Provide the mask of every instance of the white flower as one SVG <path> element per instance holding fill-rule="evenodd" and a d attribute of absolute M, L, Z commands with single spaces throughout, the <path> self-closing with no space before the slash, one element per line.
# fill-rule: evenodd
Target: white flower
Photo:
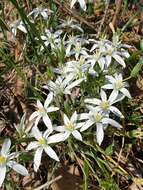
<path fill-rule="evenodd" d="M 88 40 L 87 40 L 83 38 L 78 37 L 80 36 L 76 36 L 70 35 L 69 37 L 68 35 L 68 40 L 67 40 L 63 43 L 65 44 L 66 56 L 70 55 L 70 54 L 72 47 L 76 46 L 75 45 L 75 44 L 80 43 L 81 45 L 88 44 L 89 44 Z"/>
<path fill-rule="evenodd" d="M 69 75 L 72 76 L 73 79 L 86 79 L 86 75 L 89 68 L 89 65 L 83 56 L 82 57 L 81 55 L 79 60 L 73 60 L 65 63 L 64 71 L 65 75 Z"/>
<path fill-rule="evenodd" d="M 103 85 L 102 88 L 107 89 L 113 89 L 112 93 L 111 94 L 112 97 L 115 97 L 115 100 L 119 94 L 119 93 L 124 94 L 122 95 L 129 97 L 127 98 L 131 98 L 130 92 L 125 88 L 129 86 L 128 85 L 125 81 L 124 83 L 123 79 L 122 74 L 118 74 L 116 72 L 114 76 L 116 77 L 114 77 L 109 75 L 106 76 L 106 78 L 109 82 L 109 84 Z"/>
<path fill-rule="evenodd" d="M 23 32 L 23 33 L 27 33 L 27 31 L 24 24 L 21 20 L 18 20 L 14 22 L 15 23 L 10 24 L 11 31 L 14 36 L 15 37 L 16 37 L 17 31 L 17 29 Z"/>
<path fill-rule="evenodd" d="M 13 169 L 17 172 L 24 176 L 28 175 L 28 172 L 26 168 L 20 164 L 19 164 L 15 161 L 12 160 L 17 157 L 18 154 L 16 152 L 10 153 L 9 149 L 10 149 L 11 144 L 11 140 L 9 139 L 5 139 L 5 140 L 2 146 L 0 153 L 0 187 L 1 187 L 6 175 L 6 168 L 9 167 Z"/>
<path fill-rule="evenodd" d="M 62 133 L 57 134 L 57 136 L 60 135 L 59 139 L 60 138 L 62 134 L 63 136 L 63 141 L 67 139 L 71 135 L 78 140 L 82 141 L 82 137 L 78 130 L 77 129 L 81 128 L 83 126 L 84 122 L 77 123 L 77 118 L 78 120 L 77 114 L 78 113 L 74 112 L 71 117 L 70 120 L 65 113 L 63 116 L 64 124 L 63 126 L 59 126 L 55 127 L 55 130 L 60 132 Z"/>
<path fill-rule="evenodd" d="M 86 4 L 85 0 L 72 0 L 71 3 L 70 7 L 71 7 L 72 9 L 76 2 L 78 2 L 79 3 L 81 8 L 85 11 L 86 11 Z"/>
<path fill-rule="evenodd" d="M 49 136 L 51 132 L 48 130 L 47 130 L 42 134 L 37 127 L 33 127 L 32 131 L 32 135 L 34 136 L 37 141 L 30 142 L 30 143 L 27 147 L 26 149 L 30 151 L 30 150 L 35 149 L 36 149 L 36 151 L 34 157 L 34 170 L 36 173 L 40 165 L 41 161 L 41 159 L 43 151 L 45 151 L 46 154 L 53 159 L 57 161 L 59 161 L 59 159 L 57 155 L 53 149 L 49 146 L 49 144 L 59 142 L 59 139 L 57 138 L 53 138 L 51 135 L 49 138 Z M 50 139 L 51 137 L 51 141 Z"/>
<path fill-rule="evenodd" d="M 45 31 L 45 35 L 42 35 L 41 38 L 43 40 L 46 47 L 50 46 L 52 50 L 53 49 L 54 49 L 60 46 L 61 45 L 61 41 L 60 36 L 62 32 L 62 30 L 58 30 L 58 31 L 52 33 L 50 30 L 46 29 Z M 40 50 L 42 51 L 44 49 L 43 45 Z"/>
<path fill-rule="evenodd" d="M 25 122 L 26 118 L 25 120 L 26 114 L 24 114 L 21 119 L 20 122 L 20 124 L 16 125 L 15 123 L 14 126 L 15 127 L 18 134 L 19 134 L 20 138 L 22 137 L 26 137 L 24 136 L 28 135 L 28 133 L 31 129 L 33 124 L 32 123 L 28 123 L 26 126 Z"/>
<path fill-rule="evenodd" d="M 122 66 L 123 66 L 124 69 L 126 66 L 125 62 L 124 61 L 124 57 L 120 55 L 120 51 L 117 50 L 116 47 L 112 46 L 114 45 L 106 44 L 106 47 L 107 49 L 105 54 L 106 58 L 107 69 L 111 63 L 113 57 L 115 59 L 117 63 L 118 63 Z"/>
<path fill-rule="evenodd" d="M 41 117 L 43 120 L 43 121 L 49 130 L 52 131 L 53 129 L 50 118 L 49 117 L 47 114 L 51 112 L 53 112 L 59 110 L 59 108 L 58 107 L 50 106 L 49 108 L 49 106 L 53 99 L 53 94 L 51 91 L 48 95 L 46 101 L 45 99 L 44 107 L 42 104 L 38 99 L 37 102 L 37 111 L 36 111 L 33 113 L 31 115 L 29 119 L 30 121 L 34 119 L 36 119 L 35 122 L 35 126 L 37 126 L 39 121 L 40 121 Z"/>
<path fill-rule="evenodd" d="M 68 20 L 62 20 L 62 24 L 59 25 L 58 28 L 67 28 L 69 31 L 69 28 L 80 31 L 81 32 L 83 32 L 83 30 L 80 26 L 77 21 L 71 18 L 66 19 Z"/>
<path fill-rule="evenodd" d="M 28 15 L 29 16 L 33 15 L 34 16 L 34 20 L 35 19 L 40 15 L 46 20 L 51 13 L 52 13 L 54 12 L 49 9 L 45 8 L 46 9 L 40 8 L 36 8 L 32 10 Z"/>
<path fill-rule="evenodd" d="M 116 97 L 112 96 L 112 93 L 109 97 L 109 99 L 107 99 L 107 95 L 106 94 L 102 89 L 100 95 L 101 96 L 101 100 L 96 98 L 85 99 L 85 103 L 92 105 L 93 108 L 94 105 L 94 109 L 97 111 L 100 111 L 104 113 L 105 114 L 109 115 L 110 111 L 111 112 L 118 116 L 122 118 L 124 118 L 123 114 L 114 106 L 112 105 L 120 100 L 116 99 L 114 98 Z M 87 105 L 87 108 L 92 107 L 88 105 Z"/>
<path fill-rule="evenodd" d="M 48 81 L 48 84 L 43 86 L 43 88 L 50 90 L 52 93 L 53 91 L 54 96 L 65 94 L 69 94 L 70 96 L 71 92 L 72 88 L 73 88 L 79 85 L 83 80 L 84 79 L 80 79 L 73 81 L 73 80 L 71 75 L 65 77 L 59 76 L 54 83 L 52 80 Z"/>
<path fill-rule="evenodd" d="M 104 58 L 102 54 L 99 50 L 95 50 L 97 51 L 95 52 L 91 55 L 89 55 L 85 58 L 87 58 L 87 63 L 90 63 L 91 67 L 90 65 L 90 70 L 93 70 L 95 73 L 94 68 L 95 64 L 98 63 L 102 71 L 103 70 L 105 69 L 106 61 L 105 56 Z"/>
<path fill-rule="evenodd" d="M 99 112 L 95 109 L 90 107 L 89 109 L 90 109 L 89 113 L 83 113 L 79 115 L 79 120 L 86 120 L 86 121 L 80 130 L 82 132 L 86 130 L 90 127 L 95 124 L 96 126 L 96 135 L 98 144 L 101 145 L 102 142 L 104 137 L 104 130 L 109 124 L 119 129 L 123 127 L 118 123 L 112 119 L 109 118 L 108 115 L 106 115 L 101 112 Z"/>
<path fill-rule="evenodd" d="M 75 43 L 73 48 L 67 55 L 68 57 L 74 55 L 77 61 L 77 59 L 78 59 L 80 55 L 87 56 L 88 55 L 87 50 L 85 47 L 82 47 L 82 43 L 78 42 L 76 43 Z"/>

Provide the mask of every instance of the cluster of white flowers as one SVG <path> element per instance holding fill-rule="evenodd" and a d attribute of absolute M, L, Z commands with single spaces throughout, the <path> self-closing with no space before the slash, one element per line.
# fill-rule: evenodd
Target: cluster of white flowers
<path fill-rule="evenodd" d="M 62 44 L 64 46 L 65 54 L 65 63 L 63 64 L 59 63 L 57 68 L 52 67 L 55 77 L 53 80 L 46 81 L 42 87 L 48 90 L 48 95 L 43 105 L 40 100 L 37 100 L 36 110 L 31 115 L 29 119 L 32 124 L 26 133 L 24 133 L 24 127 L 20 127 L 21 131 L 16 127 L 17 132 L 24 137 L 30 132 L 30 136 L 34 137 L 36 140 L 29 143 L 25 151 L 35 150 L 34 161 L 34 171 L 37 171 L 40 165 L 43 151 L 54 160 L 59 161 L 59 159 L 54 149 L 49 145 L 53 144 L 63 142 L 72 137 L 80 141 L 84 141 L 84 134 L 87 129 L 94 130 L 95 127 L 97 142 L 100 146 L 104 138 L 104 131 L 110 124 L 118 129 L 123 128 L 120 124 L 112 118 L 114 114 L 120 118 L 124 117 L 118 108 L 114 105 L 126 97 L 131 98 L 131 96 L 127 88 L 128 84 L 124 82 L 121 70 L 126 67 L 125 59 L 130 56 L 127 50 L 128 46 L 122 44 L 117 37 L 110 41 L 104 38 L 98 41 L 94 39 L 87 38 L 83 38 L 83 35 L 74 35 L 73 31 L 71 36 L 62 29 L 69 27 L 73 30 L 84 33 L 82 27 L 74 21 L 69 19 L 68 21 L 58 26 L 56 31 L 50 28 L 44 30 L 46 31 L 41 35 L 41 39 L 43 40 L 45 47 L 40 46 L 40 54 L 44 53 L 46 47 L 54 55 L 55 50 L 60 49 Z M 73 113 L 67 114 L 63 107 L 64 102 L 57 102 L 57 100 L 64 100 L 61 98 L 73 99 L 72 94 L 75 89 L 80 89 L 82 92 L 82 87 L 84 84 L 93 85 L 88 83 L 88 78 L 91 77 L 94 81 L 98 81 L 101 72 L 104 77 L 104 83 L 100 88 L 100 93 L 98 86 L 95 90 L 95 97 L 89 93 L 87 99 L 83 96 L 85 108 L 82 114 L 72 106 Z M 10 140 L 6 139 L 2 147 L 0 154 L 0 186 L 1 186 L 5 177 L 6 169 L 7 166 L 12 168 L 23 175 L 28 175 L 27 170 L 22 166 L 11 160 L 18 155 L 15 153 L 9 153 L 9 149 L 11 144 Z M 38 16 L 42 16 L 46 20 L 53 11 L 46 9 L 36 8 L 27 16 L 32 19 L 36 20 Z M 25 33 L 28 33 L 22 21 L 18 21 L 15 25 L 11 25 L 12 32 L 16 38 L 17 30 L 18 29 Z M 53 124 L 52 115 L 53 111 L 60 119 L 60 126 L 56 124 Z M 38 125 L 40 121 L 45 125 L 46 129 L 45 131 L 40 131 Z M 86 4 L 84 0 L 78 0 L 83 10 L 86 10 Z M 73 7 L 77 0 L 72 0 L 71 7 Z M 113 70 L 111 73 L 110 71 L 113 66 Z M 76 94 L 74 98 L 76 99 Z"/>

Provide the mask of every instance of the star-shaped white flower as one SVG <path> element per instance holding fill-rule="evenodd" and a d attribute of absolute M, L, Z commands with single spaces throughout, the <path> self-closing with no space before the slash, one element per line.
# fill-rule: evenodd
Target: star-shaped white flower
<path fill-rule="evenodd" d="M 62 133 L 57 134 L 57 136 L 60 135 L 59 139 L 61 136 L 62 134 L 63 136 L 63 141 L 69 138 L 70 134 L 71 135 L 78 140 L 82 141 L 82 137 L 79 131 L 77 130 L 83 126 L 84 122 L 79 122 L 79 123 L 77 122 L 78 118 L 77 114 L 78 113 L 74 112 L 71 117 L 70 120 L 65 113 L 63 116 L 64 124 L 63 126 L 59 126 L 55 127 L 55 130 L 60 132 Z"/>
<path fill-rule="evenodd" d="M 2 185 L 6 175 L 6 171 L 7 167 L 10 167 L 11 168 L 20 174 L 25 176 L 28 175 L 28 172 L 26 168 L 20 164 L 19 164 L 15 161 L 12 159 L 17 158 L 18 154 L 16 152 L 10 153 L 11 141 L 10 139 L 5 139 L 0 152 L 0 188 Z"/>
<path fill-rule="evenodd" d="M 111 92 L 111 96 L 115 98 L 115 99 L 117 98 L 119 94 L 123 94 L 125 96 L 129 98 L 131 98 L 130 92 L 125 88 L 129 86 L 128 85 L 125 81 L 124 83 L 122 75 L 123 74 L 119 74 L 115 73 L 114 77 L 109 75 L 106 76 L 106 78 L 109 82 L 109 84 L 103 85 L 102 88 L 105 89 L 113 89 L 112 94 Z"/>
<path fill-rule="evenodd" d="M 86 130 L 93 125 L 96 125 L 96 136 L 98 144 L 101 145 L 102 142 L 104 138 L 104 130 L 109 124 L 119 129 L 123 128 L 122 127 L 121 125 L 114 120 L 110 118 L 109 117 L 109 116 L 104 114 L 103 112 L 99 112 L 95 109 L 91 107 L 88 109 L 90 110 L 89 113 L 83 113 L 79 115 L 79 120 L 83 120 L 86 121 L 82 127 L 81 127 L 80 131 L 82 132 Z"/>
<path fill-rule="evenodd" d="M 41 118 L 42 118 L 44 123 L 49 130 L 52 131 L 53 131 L 53 130 L 50 118 L 49 119 L 48 113 L 57 111 L 58 110 L 60 109 L 58 107 L 50 106 L 49 106 L 51 103 L 53 99 L 53 94 L 51 91 L 48 95 L 46 101 L 45 99 L 44 107 L 43 105 L 38 99 L 37 102 L 37 111 L 36 111 L 33 113 L 31 115 L 29 119 L 30 121 L 34 119 L 35 119 L 35 126 L 37 126 Z"/>
<path fill-rule="evenodd" d="M 38 8 L 38 7 L 34 9 L 28 14 L 28 16 L 32 16 L 30 15 L 34 16 L 34 19 L 36 19 L 40 14 L 45 20 L 49 18 L 47 17 L 52 13 L 54 12 L 49 9 L 45 8 L 44 9 L 42 8 Z"/>
<path fill-rule="evenodd" d="M 40 132 L 38 128 L 37 127 L 33 127 L 32 131 L 32 135 L 35 137 L 36 141 L 30 142 L 30 143 L 27 147 L 26 149 L 30 151 L 30 150 L 35 149 L 36 149 L 36 151 L 34 157 L 34 170 L 36 173 L 39 168 L 41 161 L 41 159 L 43 151 L 45 151 L 46 154 L 53 159 L 57 161 L 59 161 L 59 159 L 56 153 L 49 145 L 49 144 L 54 143 L 61 141 L 61 139 L 57 138 L 59 137 L 53 138 L 52 136 L 48 136 L 52 133 L 48 130 L 47 129 L 44 133 Z"/>
<path fill-rule="evenodd" d="M 19 30 L 24 33 L 26 34 L 27 32 L 26 28 L 24 24 L 21 20 L 16 20 L 14 23 L 10 24 L 11 31 L 15 38 L 17 34 L 17 30 Z"/>
<path fill-rule="evenodd" d="M 66 94 L 70 94 L 69 95 L 71 94 L 71 90 L 75 87 L 79 85 L 83 80 L 83 79 L 74 80 L 73 82 L 73 76 L 71 75 L 69 75 L 65 77 L 59 76 L 54 83 L 52 80 L 48 81 L 48 84 L 43 86 L 43 88 L 50 90 L 52 93 L 53 91 L 54 96 Z"/>
<path fill-rule="evenodd" d="M 90 104 L 90 105 L 91 106 L 87 105 L 87 109 L 89 107 L 95 107 L 93 108 L 97 111 L 99 111 L 103 112 L 103 113 L 108 115 L 111 112 L 118 116 L 122 118 L 124 117 L 122 113 L 114 106 L 113 105 L 115 102 L 120 101 L 114 98 L 116 97 L 112 96 L 112 93 L 109 97 L 109 99 L 107 99 L 107 95 L 106 94 L 102 89 L 100 95 L 101 96 L 101 100 L 96 98 L 85 99 L 85 103 Z"/>

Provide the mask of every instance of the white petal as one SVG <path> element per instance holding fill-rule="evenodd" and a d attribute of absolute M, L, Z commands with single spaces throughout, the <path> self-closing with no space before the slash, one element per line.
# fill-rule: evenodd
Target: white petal
<path fill-rule="evenodd" d="M 104 77 L 111 83 L 115 83 L 116 81 L 116 79 L 114 77 L 107 75 Z"/>
<path fill-rule="evenodd" d="M 16 163 L 18 162 L 12 161 L 10 161 L 6 164 L 18 173 L 24 176 L 27 176 L 28 174 L 28 172 L 26 168 L 20 164 Z"/>
<path fill-rule="evenodd" d="M 49 146 L 45 146 L 44 149 L 44 150 L 48 155 L 48 156 L 57 161 L 59 161 L 59 159 L 55 151 Z"/>
<path fill-rule="evenodd" d="M 98 144 L 101 145 L 102 142 L 104 137 L 104 132 L 102 124 L 98 123 L 97 125 L 96 123 L 96 136 Z"/>
<path fill-rule="evenodd" d="M 85 99 L 84 102 L 87 103 L 96 105 L 100 105 L 101 104 L 101 100 L 94 98 L 90 98 L 92 99 Z"/>
<path fill-rule="evenodd" d="M 6 166 L 2 166 L 2 168 L 0 165 L 0 187 L 1 187 L 3 182 L 5 178 L 6 172 Z"/>
<path fill-rule="evenodd" d="M 74 88 L 74 87 L 79 85 L 84 79 L 79 79 L 73 82 L 68 86 L 65 88 L 68 90 Z"/>
<path fill-rule="evenodd" d="M 71 117 L 70 121 L 73 123 L 76 122 L 77 118 L 77 112 L 75 111 Z"/>
<path fill-rule="evenodd" d="M 111 84 L 107 84 L 105 85 L 104 85 L 100 88 L 109 89 L 113 89 L 113 85 Z"/>
<path fill-rule="evenodd" d="M 32 113 L 29 118 L 30 122 L 32 120 L 40 114 L 38 113 L 40 112 L 36 111 Z"/>
<path fill-rule="evenodd" d="M 85 120 L 89 118 L 89 113 L 82 113 L 78 115 L 78 120 Z"/>
<path fill-rule="evenodd" d="M 113 90 L 109 97 L 108 102 L 109 100 L 110 104 L 114 103 L 119 93 L 117 90 Z"/>
<path fill-rule="evenodd" d="M 106 62 L 107 68 L 108 68 L 111 62 L 111 57 L 112 56 L 108 55 L 106 57 Z"/>
<path fill-rule="evenodd" d="M 115 107 L 114 106 L 110 106 L 109 109 L 109 110 L 115 114 L 116 115 L 122 118 L 124 118 L 123 114 Z"/>
<path fill-rule="evenodd" d="M 41 160 L 43 149 L 42 147 L 41 147 L 37 149 L 34 156 L 34 170 L 36 173 L 39 168 L 41 161 Z"/>
<path fill-rule="evenodd" d="M 49 131 L 53 131 L 53 127 L 50 119 L 48 116 L 49 115 L 44 115 L 43 118 L 44 123 L 49 130 Z"/>
<path fill-rule="evenodd" d="M 100 94 L 102 101 L 107 101 L 107 96 L 104 90 L 101 89 L 101 93 Z"/>
<path fill-rule="evenodd" d="M 65 133 L 60 133 L 53 135 L 49 137 L 48 138 L 47 143 L 49 144 L 54 143 L 61 142 L 65 140 Z"/>
<path fill-rule="evenodd" d="M 113 58 L 125 68 L 126 66 L 124 61 L 123 58 L 116 54 L 111 55 L 113 56 Z"/>
<path fill-rule="evenodd" d="M 47 97 L 44 104 L 44 108 L 47 108 L 52 101 L 53 99 L 53 94 L 54 93 L 50 92 Z"/>
<path fill-rule="evenodd" d="M 64 123 L 66 125 L 67 125 L 71 122 L 70 121 L 66 114 L 63 115 Z"/>
<path fill-rule="evenodd" d="M 64 132 L 65 131 L 65 127 L 63 126 L 57 126 L 53 128 L 54 130 L 60 132 Z"/>
<path fill-rule="evenodd" d="M 34 125 L 36 128 L 42 116 L 40 113 L 39 115 L 36 119 L 34 123 Z"/>
<path fill-rule="evenodd" d="M 24 27 L 21 23 L 17 28 L 21 31 L 25 33 L 27 33 L 27 31 L 25 27 L 25 25 Z"/>
<path fill-rule="evenodd" d="M 38 147 L 38 142 L 36 141 L 32 141 L 34 142 L 29 142 L 31 143 L 27 146 L 26 150 L 30 150 L 35 149 Z"/>
<path fill-rule="evenodd" d="M 1 151 L 1 155 L 6 156 L 7 156 L 8 153 L 11 145 L 11 141 L 8 137 L 7 139 L 5 139 L 3 144 L 2 147 Z"/>
<path fill-rule="evenodd" d="M 32 133 L 34 137 L 38 140 L 42 138 L 42 134 L 37 127 L 33 127 L 32 129 Z"/>
<path fill-rule="evenodd" d="M 37 100 L 37 106 L 39 109 L 43 109 L 43 106 L 41 102 L 39 101 L 41 100 Z"/>
<path fill-rule="evenodd" d="M 52 106 L 50 107 L 49 107 L 46 109 L 47 113 L 53 112 L 59 110 L 59 108 L 57 107 Z"/>
<path fill-rule="evenodd" d="M 124 88 L 121 88 L 120 90 L 123 94 L 129 98 L 132 98 L 128 90 Z"/>
<path fill-rule="evenodd" d="M 104 57 L 101 57 L 98 61 L 99 67 L 100 65 L 101 70 L 104 70 L 104 67 L 106 63 L 106 61 Z"/>
<path fill-rule="evenodd" d="M 95 123 L 94 122 L 90 120 L 89 119 L 86 123 L 85 121 L 85 125 L 79 130 L 82 132 L 86 130 L 91 126 Z"/>
<path fill-rule="evenodd" d="M 86 122 L 79 122 L 81 123 L 77 123 L 75 127 L 75 129 L 78 129 L 82 127 L 85 123 Z"/>
<path fill-rule="evenodd" d="M 78 0 L 78 1 L 80 4 L 81 8 L 85 11 L 86 11 L 86 5 L 85 0 Z"/>
<path fill-rule="evenodd" d="M 75 129 L 72 133 L 73 136 L 78 140 L 82 141 L 82 137 L 80 133 L 76 130 Z"/>
<path fill-rule="evenodd" d="M 103 118 L 102 121 L 103 124 L 109 124 L 113 126 L 118 128 L 119 129 L 123 128 L 122 127 L 120 124 L 112 119 L 108 118 Z"/>

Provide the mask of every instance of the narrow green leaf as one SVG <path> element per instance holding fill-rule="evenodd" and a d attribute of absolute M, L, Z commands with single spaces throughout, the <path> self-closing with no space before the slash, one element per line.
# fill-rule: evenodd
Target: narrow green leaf
<path fill-rule="evenodd" d="M 132 70 L 130 75 L 131 77 L 135 77 L 140 73 L 138 72 L 142 69 L 143 63 L 143 59 L 141 58 L 140 60 L 135 66 Z"/>

